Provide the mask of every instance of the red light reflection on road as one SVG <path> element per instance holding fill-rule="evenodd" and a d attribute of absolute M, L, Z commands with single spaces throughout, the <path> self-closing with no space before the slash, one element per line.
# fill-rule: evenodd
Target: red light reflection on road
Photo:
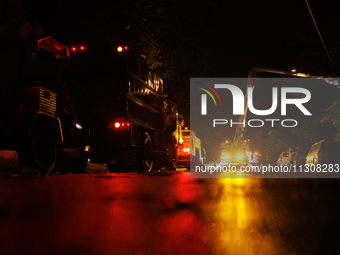
<path fill-rule="evenodd" d="M 0 245 L 3 254 L 140 254 L 177 254 L 274 254 L 280 251 L 284 255 L 288 251 L 283 249 L 279 234 L 275 228 L 269 229 L 266 225 L 274 226 L 278 222 L 274 214 L 267 224 L 269 212 L 265 210 L 261 199 L 255 199 L 255 196 L 260 197 L 259 180 L 241 179 L 217 179 L 213 180 L 191 179 L 189 173 L 177 173 L 170 176 L 134 174 L 125 174 L 50 176 L 42 179 L 27 180 L 21 179 L 0 180 Z"/>

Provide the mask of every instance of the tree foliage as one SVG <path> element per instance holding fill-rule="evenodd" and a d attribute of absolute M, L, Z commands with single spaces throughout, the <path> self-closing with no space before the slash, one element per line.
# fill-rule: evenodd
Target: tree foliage
<path fill-rule="evenodd" d="M 3 40 L 9 27 L 14 25 L 19 24 L 19 25 L 26 21 L 26 13 L 24 9 L 20 0 L 4 0 L 0 1 L 0 40 Z"/>

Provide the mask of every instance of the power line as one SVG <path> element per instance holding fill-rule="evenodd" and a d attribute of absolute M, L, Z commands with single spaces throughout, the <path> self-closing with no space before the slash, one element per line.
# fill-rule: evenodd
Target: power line
<path fill-rule="evenodd" d="M 330 62 L 333 68 L 333 64 L 327 49 L 322 37 L 317 25 L 315 18 L 308 0 L 305 0 L 306 3 L 312 18 L 315 25 L 316 29 L 318 33 L 324 48 L 326 52 Z"/>

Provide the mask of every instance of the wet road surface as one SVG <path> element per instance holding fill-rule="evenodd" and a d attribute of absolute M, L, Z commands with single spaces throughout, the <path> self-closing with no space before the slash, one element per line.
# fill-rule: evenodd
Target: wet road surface
<path fill-rule="evenodd" d="M 32 179 L 0 177 L 0 254 L 178 254 L 336 254 L 340 254 L 339 213 L 339 180 L 255 179 L 236 178 L 212 179 L 191 179 L 189 172 L 165 173 L 138 174 L 134 173 L 50 175 L 43 178 Z"/>

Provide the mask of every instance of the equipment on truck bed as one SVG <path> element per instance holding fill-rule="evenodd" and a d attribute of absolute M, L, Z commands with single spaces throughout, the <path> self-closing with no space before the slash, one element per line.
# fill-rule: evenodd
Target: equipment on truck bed
<path fill-rule="evenodd" d="M 248 161 L 241 160 L 241 164 L 242 163 L 247 163 L 251 161 L 251 155 L 252 153 L 248 151 L 249 146 L 248 144 L 249 140 L 245 140 L 244 138 L 246 131 L 246 125 L 237 125 L 233 141 L 227 143 L 221 143 L 221 163 L 229 163 L 233 162 L 237 163 L 240 162 L 239 158 L 243 158 Z M 248 107 L 248 88 L 252 88 L 253 91 L 255 87 L 254 78 L 256 78 L 256 73 L 270 73 L 288 76 L 295 77 L 322 79 L 326 82 L 338 86 L 340 82 L 338 78 L 325 77 L 317 76 L 312 76 L 308 74 L 304 73 L 298 73 L 294 70 L 291 72 L 255 67 L 249 71 L 247 76 L 248 78 L 245 98 L 244 99 L 244 115 L 241 115 L 238 120 L 239 123 L 243 123 L 246 119 Z"/>

